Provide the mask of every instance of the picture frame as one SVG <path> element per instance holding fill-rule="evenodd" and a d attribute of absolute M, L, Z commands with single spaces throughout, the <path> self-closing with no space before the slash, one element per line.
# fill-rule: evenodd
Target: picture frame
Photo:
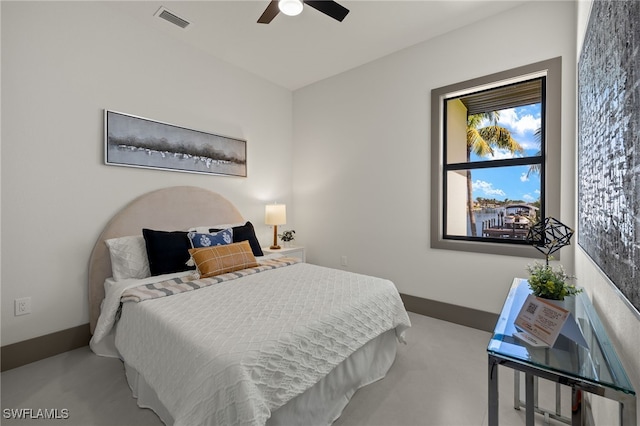
<path fill-rule="evenodd" d="M 109 165 L 194 173 L 243 177 L 247 177 L 246 141 L 244 140 L 191 129 L 129 114 L 104 109 L 104 146 L 105 164 Z"/>

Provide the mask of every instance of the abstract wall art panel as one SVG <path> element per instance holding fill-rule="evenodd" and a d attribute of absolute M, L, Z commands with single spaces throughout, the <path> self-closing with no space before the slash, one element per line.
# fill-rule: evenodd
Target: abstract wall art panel
<path fill-rule="evenodd" d="M 578 243 L 609 278 L 636 310 L 640 310 L 640 22 L 640 1 L 594 0 L 578 66 L 578 217 Z"/>
<path fill-rule="evenodd" d="M 247 177 L 246 150 L 246 141 L 181 127 L 127 114 L 105 110 L 105 163 L 109 165 L 150 168 L 184 172 Z"/>

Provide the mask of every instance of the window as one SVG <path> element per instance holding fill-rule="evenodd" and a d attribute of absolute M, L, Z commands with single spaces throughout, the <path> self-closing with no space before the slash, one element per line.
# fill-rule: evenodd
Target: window
<path fill-rule="evenodd" d="M 558 216 L 559 210 L 560 148 L 561 58 L 551 60 L 432 90 L 432 210 L 431 237 L 432 247 L 439 248 L 531 257 L 538 253 L 525 239 L 530 226 L 547 216 Z"/>

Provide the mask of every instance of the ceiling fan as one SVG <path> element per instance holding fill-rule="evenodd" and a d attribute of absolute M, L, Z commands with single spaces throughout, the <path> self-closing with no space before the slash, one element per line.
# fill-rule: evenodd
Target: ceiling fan
<path fill-rule="evenodd" d="M 281 12 L 287 15 L 292 16 L 298 15 L 303 10 L 303 3 L 308 5 L 321 12 L 341 22 L 350 11 L 335 1 L 327 0 L 271 0 L 269 4 L 257 22 L 264 24 L 268 24 Z"/>

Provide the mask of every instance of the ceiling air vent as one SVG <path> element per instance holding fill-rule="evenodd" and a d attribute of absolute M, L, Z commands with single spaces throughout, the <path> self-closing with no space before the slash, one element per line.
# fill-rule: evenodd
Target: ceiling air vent
<path fill-rule="evenodd" d="M 174 13 L 163 7 L 162 7 L 153 15 L 163 19 L 183 29 L 187 28 L 191 23 L 185 19 L 178 16 Z"/>

